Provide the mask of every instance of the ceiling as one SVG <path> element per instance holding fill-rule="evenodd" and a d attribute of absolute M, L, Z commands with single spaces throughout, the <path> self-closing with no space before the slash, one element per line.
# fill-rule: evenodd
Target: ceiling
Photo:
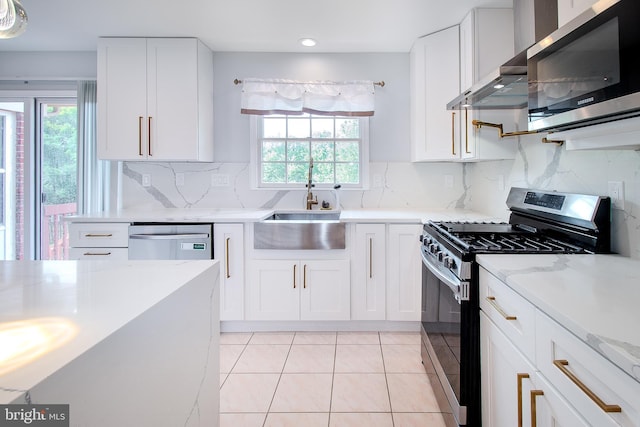
<path fill-rule="evenodd" d="M 0 51 L 94 51 L 98 36 L 127 36 L 198 37 L 214 51 L 253 52 L 408 52 L 417 37 L 459 23 L 470 9 L 476 7 L 511 7 L 513 0 L 232 0 L 21 0 L 29 18 L 27 32 L 14 39 L 0 39 Z M 313 49 L 299 46 L 298 40 L 303 37 L 313 37 L 319 42 Z"/>

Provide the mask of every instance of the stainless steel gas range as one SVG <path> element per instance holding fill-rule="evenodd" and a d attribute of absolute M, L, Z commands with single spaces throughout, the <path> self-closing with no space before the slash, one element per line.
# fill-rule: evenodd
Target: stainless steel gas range
<path fill-rule="evenodd" d="M 538 253 L 606 253 L 610 251 L 610 199 L 606 197 L 535 190 L 520 188 L 511 188 L 506 204 L 511 211 L 509 223 L 447 222 L 429 222 L 424 225 L 421 249 L 423 262 L 422 273 L 422 357 L 425 364 L 432 362 L 458 425 L 477 427 L 481 425 L 479 308 L 478 293 L 478 266 L 475 260 L 475 254 Z"/>

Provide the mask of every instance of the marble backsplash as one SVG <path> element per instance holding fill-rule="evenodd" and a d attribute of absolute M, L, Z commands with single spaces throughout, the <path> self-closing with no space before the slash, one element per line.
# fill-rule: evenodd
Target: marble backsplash
<path fill-rule="evenodd" d="M 374 162 L 369 165 L 369 190 L 340 189 L 340 204 L 342 209 L 469 209 L 507 220 L 509 215 L 505 202 L 509 190 L 512 186 L 592 194 L 607 195 L 609 181 L 624 181 L 625 204 L 624 210 L 612 209 L 612 248 L 617 253 L 640 260 L 640 152 L 631 150 L 567 151 L 565 147 L 552 144 L 542 144 L 539 137 L 527 136 L 504 142 L 518 144 L 517 159 L 472 163 L 440 163 Z M 121 203 L 123 208 L 151 209 L 155 207 L 204 208 L 258 208 L 303 209 L 305 205 L 306 190 L 302 184 L 299 190 L 278 190 L 252 189 L 250 163 L 174 163 L 128 162 L 122 164 Z M 329 190 L 315 190 L 319 201 L 326 200 L 334 205 L 334 194 Z M 143 173 L 151 176 L 150 186 L 142 186 Z M 184 183 L 177 186 L 175 177 L 183 173 Z"/>

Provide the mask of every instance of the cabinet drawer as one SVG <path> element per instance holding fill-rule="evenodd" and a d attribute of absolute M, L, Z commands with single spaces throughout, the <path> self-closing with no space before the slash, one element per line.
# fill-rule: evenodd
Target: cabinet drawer
<path fill-rule="evenodd" d="M 537 367 L 552 385 L 594 426 L 640 426 L 640 384 L 571 333 L 543 313 L 538 312 L 536 319 L 536 347 Z M 617 410 L 620 412 L 606 412 L 604 406 L 609 404 L 609 410 Z"/>
<path fill-rule="evenodd" d="M 523 353 L 535 361 L 535 307 L 521 296 L 483 268 L 480 268 L 480 306 L 482 310 L 495 324 L 516 346 Z"/>
<path fill-rule="evenodd" d="M 94 247 L 96 248 L 70 248 L 69 253 L 69 260 L 128 260 L 128 248 Z"/>
<path fill-rule="evenodd" d="M 89 248 L 108 247 L 115 247 L 126 248 L 128 245 L 128 223 L 69 223 L 70 247 L 85 247 Z"/>

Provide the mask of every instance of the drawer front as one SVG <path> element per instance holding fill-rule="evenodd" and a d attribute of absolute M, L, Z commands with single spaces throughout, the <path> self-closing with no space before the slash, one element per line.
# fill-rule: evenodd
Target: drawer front
<path fill-rule="evenodd" d="M 480 306 L 482 310 L 494 323 L 514 344 L 518 349 L 534 361 L 535 349 L 535 307 L 521 296 L 483 268 L 480 268 Z"/>
<path fill-rule="evenodd" d="M 549 382 L 594 426 L 640 426 L 640 384 L 563 327 L 539 311 L 536 320 L 536 335 L 537 367 Z"/>
<path fill-rule="evenodd" d="M 69 223 L 70 243 L 70 247 L 115 247 L 126 248 L 128 245 L 128 223 Z"/>
<path fill-rule="evenodd" d="M 128 248 L 115 248 L 103 247 L 101 248 L 70 248 L 69 253 L 69 259 L 72 260 L 128 260 Z"/>

